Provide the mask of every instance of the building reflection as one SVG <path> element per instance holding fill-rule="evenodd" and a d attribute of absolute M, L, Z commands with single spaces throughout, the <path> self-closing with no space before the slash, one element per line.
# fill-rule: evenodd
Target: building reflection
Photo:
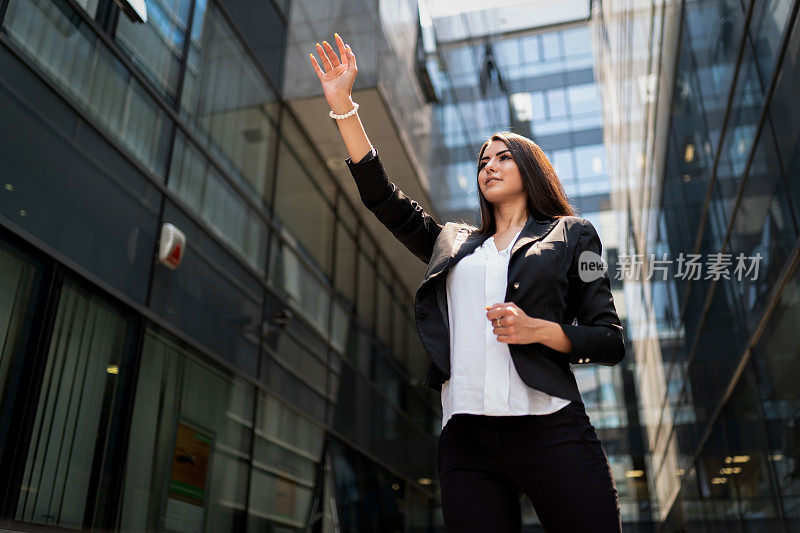
<path fill-rule="evenodd" d="M 718 275 L 705 271 L 695 278 L 681 276 L 674 261 L 664 278 L 624 280 L 631 338 L 636 350 L 636 381 L 647 438 L 647 471 L 655 516 L 663 531 L 715 531 L 723 528 L 752 531 L 790 531 L 798 528 L 794 443 L 796 396 L 787 386 L 797 372 L 787 319 L 796 292 L 797 232 L 795 178 L 798 159 L 798 136 L 790 131 L 798 116 L 790 96 L 799 72 L 800 29 L 797 24 L 797 2 L 738 2 L 693 0 L 624 6 L 618 2 L 596 2 L 591 23 L 605 92 L 605 130 L 611 172 L 619 190 L 628 233 L 620 249 L 622 254 L 676 258 L 682 253 L 736 262 L 738 256 L 760 258 L 758 276 Z"/>

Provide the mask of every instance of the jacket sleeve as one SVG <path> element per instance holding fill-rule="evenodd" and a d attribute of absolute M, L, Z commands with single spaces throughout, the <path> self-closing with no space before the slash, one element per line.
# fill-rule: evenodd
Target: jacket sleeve
<path fill-rule="evenodd" d="M 375 148 L 356 164 L 349 157 L 345 161 L 356 183 L 362 202 L 395 237 L 418 258 L 427 264 L 431 258 L 436 240 L 442 229 L 441 225 L 414 200 L 408 197 L 393 183 L 389 179 Z"/>
<path fill-rule="evenodd" d="M 572 343 L 572 350 L 569 354 L 569 360 L 571 364 L 597 363 L 611 366 L 620 362 L 624 357 L 626 352 L 621 323 L 616 311 L 610 287 L 610 280 L 607 269 L 603 269 L 602 275 L 584 276 L 585 280 L 581 279 L 579 272 L 580 254 L 589 251 L 601 256 L 602 247 L 599 237 L 593 225 L 589 221 L 584 219 L 572 264 L 569 269 L 568 310 L 567 316 L 575 316 L 577 324 L 560 324 L 563 330 Z"/>

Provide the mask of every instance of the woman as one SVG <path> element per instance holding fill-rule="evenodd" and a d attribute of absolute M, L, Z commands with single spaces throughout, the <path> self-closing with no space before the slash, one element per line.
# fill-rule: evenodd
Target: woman
<path fill-rule="evenodd" d="M 445 526 L 448 531 L 521 531 L 520 493 L 527 495 L 546 531 L 621 531 L 617 491 L 604 451 L 586 414 L 570 364 L 617 364 L 626 354 L 621 327 L 602 260 L 600 239 L 590 221 L 576 216 L 547 157 L 533 141 L 507 131 L 493 135 L 479 151 L 477 174 L 481 211 L 481 229 L 450 222 L 442 226 L 389 180 L 377 154 L 367 137 L 350 94 L 358 68 L 353 50 L 334 34 L 341 60 L 327 42 L 316 45 L 325 70 L 311 53 L 311 64 L 318 77 L 350 156 L 346 161 L 365 205 L 413 253 L 429 266 L 414 298 L 419 335 L 431 358 L 424 384 L 441 392 L 443 419 L 436 457 Z"/>

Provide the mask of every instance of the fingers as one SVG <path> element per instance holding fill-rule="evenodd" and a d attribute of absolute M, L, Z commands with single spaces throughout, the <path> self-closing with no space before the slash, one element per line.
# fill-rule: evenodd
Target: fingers
<path fill-rule="evenodd" d="M 493 320 L 503 316 L 503 311 L 498 309 L 494 309 L 487 312 L 486 315 L 488 319 Z"/>
<path fill-rule="evenodd" d="M 490 309 L 500 307 L 507 307 L 509 308 L 516 307 L 516 304 L 513 302 L 503 302 L 501 303 L 496 303 L 485 307 L 482 309 Z"/>
<path fill-rule="evenodd" d="M 348 61 L 349 67 L 351 67 L 357 70 L 357 65 L 355 56 L 349 44 L 346 44 Z"/>
<path fill-rule="evenodd" d="M 339 52 L 339 57 L 327 41 L 323 41 L 322 46 L 320 43 L 316 43 L 315 47 L 321 58 L 324 71 L 319 65 L 315 57 L 311 53 L 312 66 L 320 79 L 328 72 L 340 66 L 344 67 L 345 70 L 353 69 L 357 70 L 356 59 L 352 49 L 349 44 L 345 44 L 339 34 L 335 32 L 334 36 Z"/>
<path fill-rule="evenodd" d="M 498 314 L 491 317 L 487 317 L 494 328 L 508 327 L 512 326 L 515 322 L 513 316 L 507 315 Z"/>
<path fill-rule="evenodd" d="M 339 58 L 331 46 L 327 41 L 323 41 L 323 49 L 331 64 L 333 68 L 338 67 L 341 63 Z"/>
<path fill-rule="evenodd" d="M 349 68 L 349 60 L 345 44 L 337 32 L 336 34 L 335 32 L 334 37 L 338 47 L 341 59 L 341 63 L 345 68 L 345 69 Z"/>
<path fill-rule="evenodd" d="M 512 314 L 514 314 L 514 310 L 511 307 L 505 306 L 501 307 L 493 307 L 488 310 L 486 314 L 487 318 L 494 319 Z"/>
<path fill-rule="evenodd" d="M 310 58 L 311 58 L 312 66 L 314 70 L 318 76 L 319 77 L 320 81 L 322 81 L 325 74 L 320 67 L 316 59 L 313 55 L 314 54 L 309 54 Z"/>
<path fill-rule="evenodd" d="M 325 69 L 326 73 L 332 69 L 331 63 L 324 50 L 323 46 L 316 42 L 316 49 L 318 53 L 322 59 L 322 63 Z"/>

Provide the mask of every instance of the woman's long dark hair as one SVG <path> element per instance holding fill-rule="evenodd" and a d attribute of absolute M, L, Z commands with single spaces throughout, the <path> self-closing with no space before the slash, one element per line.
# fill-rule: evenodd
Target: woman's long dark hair
<path fill-rule="evenodd" d="M 502 131 L 494 134 L 482 145 L 478 158 L 478 165 L 480 165 L 480 159 L 491 142 L 497 140 L 504 142 L 510 151 L 512 157 L 520 171 L 524 190 L 527 195 L 527 204 L 528 214 L 540 220 L 576 215 L 574 207 L 570 204 L 561 182 L 547 157 L 538 145 L 527 137 L 508 131 Z M 483 235 L 496 233 L 496 222 L 491 203 L 487 201 L 478 184 L 481 214 L 481 227 L 479 233 Z M 479 168 L 476 177 L 481 172 Z"/>

